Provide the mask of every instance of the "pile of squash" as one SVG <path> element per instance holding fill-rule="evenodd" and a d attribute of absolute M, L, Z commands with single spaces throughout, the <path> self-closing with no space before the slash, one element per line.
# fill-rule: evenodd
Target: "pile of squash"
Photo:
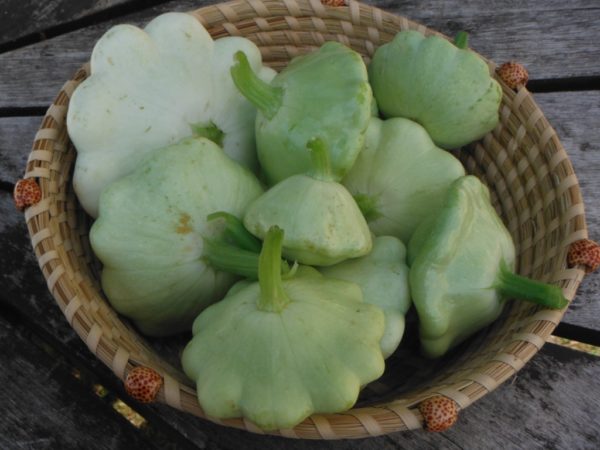
<path fill-rule="evenodd" d="M 250 41 L 236 36 L 213 40 L 199 22 L 188 14 L 168 13 L 153 20 L 143 29 L 121 24 L 111 29 L 96 43 L 91 60 L 91 76 L 77 88 L 69 104 L 67 127 L 77 155 L 73 184 L 81 206 L 95 219 L 89 235 L 93 250 L 102 263 L 102 289 L 114 308 L 151 337 L 192 331 L 193 337 L 181 355 L 184 372 L 196 383 L 199 403 L 207 414 L 217 418 L 246 417 L 265 430 L 291 428 L 313 413 L 335 413 L 352 408 L 362 387 L 382 375 L 386 360 L 403 340 L 405 315 L 413 303 L 417 313 L 423 352 L 437 358 L 500 315 L 505 298 L 516 296 L 559 308 L 567 304 L 559 289 L 514 275 L 515 250 L 512 239 L 490 203 L 489 190 L 475 177 L 466 175 L 461 163 L 448 151 L 477 140 L 496 126 L 502 91 L 482 59 L 466 47 L 466 35 L 460 32 L 455 42 L 406 30 L 378 49 L 368 67 L 359 54 L 338 42 L 327 42 L 313 52 L 294 58 L 280 74 L 262 65 L 259 49 Z"/>

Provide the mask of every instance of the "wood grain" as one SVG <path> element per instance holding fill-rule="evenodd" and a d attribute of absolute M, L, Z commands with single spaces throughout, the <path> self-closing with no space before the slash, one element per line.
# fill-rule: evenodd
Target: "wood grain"
<path fill-rule="evenodd" d="M 4 0 L 0 7 L 0 46 L 10 44 L 27 36 L 36 35 L 38 39 L 43 39 L 48 30 L 58 26 L 103 12 L 120 5 L 131 4 L 135 0 L 49 0 L 42 2 L 22 0 Z"/>
<path fill-rule="evenodd" d="M 49 105 L 60 88 L 89 57 L 95 43 L 110 26 L 120 23 L 128 23 L 140 26 L 162 12 L 171 11 L 186 11 L 194 8 L 194 4 L 201 4 L 209 2 L 186 1 L 151 8 L 146 11 L 129 15 L 91 26 L 6 53 L 0 54 L 0 67 L 3 67 L 3 73 L 0 79 L 0 108 L 43 106 Z"/>
<path fill-rule="evenodd" d="M 168 448 L 167 426 L 185 438 L 185 448 L 197 448 L 213 450 L 238 450 L 242 441 L 246 450 L 274 450 L 283 448 L 291 450 L 325 449 L 330 450 L 388 450 L 409 448 L 430 449 L 468 449 L 491 448 L 520 449 L 523 442 L 528 442 L 528 448 L 593 448 L 600 440 L 600 419 L 596 413 L 596 399 L 600 393 L 596 380 L 600 374 L 598 358 L 548 344 L 513 379 L 460 413 L 459 422 L 443 435 L 419 431 L 400 433 L 356 441 L 304 441 L 257 435 L 222 427 L 160 405 L 148 407 L 164 420 L 160 427 L 162 446 Z M 72 377 L 69 364 L 62 357 L 50 356 L 38 346 L 28 333 L 0 316 L 0 348 L 8 349 L 0 354 L 0 394 L 9 410 L 0 423 L 0 446 L 7 448 L 81 448 L 98 449 L 121 448 L 134 444 L 136 448 L 161 448 L 146 441 L 146 437 L 113 415 L 101 399 L 97 398 Z M 180 438 L 177 446 L 172 442 L 172 448 L 182 448 Z M 561 405 L 560 411 L 553 405 Z"/>
<path fill-rule="evenodd" d="M 34 137 L 42 121 L 42 117 L 0 117 L 0 182 L 10 183 L 13 184 L 23 175 L 28 156 L 30 152 Z"/>
<path fill-rule="evenodd" d="M 452 35 L 459 30 L 467 30 L 471 35 L 470 41 L 474 49 L 493 60 L 500 62 L 513 59 L 520 61 L 529 69 L 532 79 L 561 78 L 588 76 L 600 76 L 600 48 L 593 40 L 593 36 L 600 33 L 600 7 L 592 2 L 580 2 L 580 8 L 564 8 L 554 2 L 545 8 L 540 1 L 536 9 L 524 10 L 514 2 L 490 2 L 495 7 L 483 6 L 484 2 L 471 2 L 469 8 L 454 0 L 441 7 L 434 7 L 434 2 L 429 2 L 430 8 L 420 6 L 419 1 L 392 3 L 371 2 L 385 7 L 388 11 L 404 15 L 447 34 Z M 123 22 L 141 25 L 162 12 L 171 11 L 186 11 L 214 2 L 186 0 L 168 3 L 141 12 L 98 24 L 0 55 L 0 67 L 4 67 L 0 84 L 0 108 L 23 107 L 37 107 L 49 104 L 64 82 L 88 59 L 95 42 L 112 25 Z"/>
<path fill-rule="evenodd" d="M 79 382 L 72 367 L 62 358 L 43 350 L 43 341 L 37 345 L 33 342 L 29 331 L 0 315 L 0 395 L 2 399 L 0 427 L 0 449 L 71 449 L 80 448 L 103 449 L 128 448 L 159 448 L 135 429 L 107 403 L 102 401 L 90 388 Z"/>
<path fill-rule="evenodd" d="M 600 243 L 600 172 L 600 95 L 600 91 L 570 92 L 547 94 L 539 94 L 535 96 L 537 102 L 557 132 L 567 152 L 577 175 L 584 200 L 589 237 Z M 585 277 L 579 287 L 575 300 L 570 306 L 563 319 L 563 323 L 595 330 L 600 329 L 600 272 L 598 271 Z"/>
<path fill-rule="evenodd" d="M 125 21 L 141 25 L 162 12 L 190 10 L 215 1 L 175 1 L 134 14 L 94 22 L 90 26 L 0 55 L 0 306 L 0 448 L 133 448 L 158 447 L 107 409 L 107 405 L 70 376 L 73 365 L 89 372 L 118 396 L 125 396 L 120 381 L 92 354 L 68 324 L 49 293 L 30 246 L 22 214 L 14 209 L 9 188 L 21 175 L 41 117 L 28 115 L 36 108 L 41 113 L 51 102 L 61 86 L 89 56 L 94 43 L 110 25 Z M 356 441 L 302 441 L 260 436 L 216 425 L 162 405 L 136 406 L 160 434 L 172 438 L 163 448 L 199 448 L 211 450 L 256 449 L 307 449 L 357 450 L 417 448 L 421 449 L 538 448 L 592 449 L 600 447 L 600 418 L 597 414 L 599 358 L 547 344 L 515 377 L 462 412 L 458 424 L 444 435 L 421 432 L 400 433 Z M 463 28 L 470 32 L 472 47 L 498 62 L 514 58 L 525 64 L 535 80 L 561 79 L 566 86 L 570 77 L 600 77 L 600 48 L 593 39 L 600 30 L 600 5 L 597 0 L 558 1 L 514 0 L 415 0 L 401 1 L 364 1 L 402 15 L 450 35 Z M 569 154 L 580 180 L 591 238 L 600 241 L 600 182 L 595 174 L 600 173 L 600 91 L 538 94 L 535 98 L 558 133 Z M 136 0 L 104 0 L 96 1 L 50 0 L 43 4 L 26 1 L 6 0 L 0 4 L 0 44 L 81 18 Z M 575 330 L 584 328 L 600 334 L 600 273 L 587 276 L 563 321 Z M 30 18 L 19 14 L 23 9 L 30 9 Z"/>
<path fill-rule="evenodd" d="M 586 402 L 592 401 L 585 383 L 590 381 L 582 378 L 588 367 L 577 358 L 572 364 L 558 364 L 552 360 L 543 363 L 542 368 L 532 369 L 545 353 L 543 349 L 518 375 L 517 381 L 523 380 L 519 391 L 510 383 L 506 383 L 496 391 L 475 404 L 461 414 L 461 421 L 465 421 L 464 429 L 459 427 L 443 435 L 434 435 L 421 432 L 402 433 L 355 442 L 351 441 L 309 443 L 304 441 L 288 441 L 278 438 L 267 438 L 221 427 L 161 405 L 141 407 L 140 411 L 159 429 L 181 434 L 187 442 L 211 449 L 237 449 L 242 440 L 249 449 L 274 449 L 279 448 L 302 449 L 315 448 L 334 449 L 450 448 L 481 448 L 472 444 L 471 430 L 477 429 L 477 438 L 483 443 L 501 438 L 496 434 L 502 432 L 502 439 L 509 439 L 516 449 L 521 439 L 525 439 L 531 429 L 535 430 L 538 421 L 543 420 L 549 427 L 574 442 L 583 439 L 599 439 L 600 435 L 582 434 L 581 427 L 574 427 L 571 435 L 571 424 L 555 411 L 543 410 L 524 427 L 514 410 L 515 405 L 527 411 L 535 406 L 520 405 L 520 397 L 526 394 L 529 402 L 548 405 L 563 404 L 562 395 L 568 396 L 568 407 L 574 410 L 574 423 L 581 419 L 579 402 L 583 402 L 584 412 L 590 407 Z M 34 329 L 38 335 L 46 336 L 49 344 L 70 355 L 70 359 L 93 372 L 105 385 L 122 394 L 119 381 L 87 349 L 84 344 L 69 326 L 49 294 L 32 253 L 27 251 L 28 239 L 21 215 L 12 211 L 12 201 L 7 193 L 0 193 L 0 233 L 3 251 L 0 256 L 0 303 L 16 310 L 31 321 L 27 328 Z M 592 371 L 598 369 L 597 359 L 583 357 L 584 362 L 589 360 L 592 370 L 590 378 L 599 375 Z M 552 374 L 554 384 L 546 382 L 540 374 Z M 536 439 L 541 442 L 547 437 L 547 433 L 536 433 Z M 98 415 L 94 408 L 87 413 L 91 420 Z M 493 420 L 485 418 L 493 410 Z M 504 407 L 507 396 L 512 401 Z M 550 394 L 559 399 L 547 400 Z M 534 375 L 527 375 L 529 370 L 534 370 Z M 581 354 L 573 352 L 579 359 Z"/>

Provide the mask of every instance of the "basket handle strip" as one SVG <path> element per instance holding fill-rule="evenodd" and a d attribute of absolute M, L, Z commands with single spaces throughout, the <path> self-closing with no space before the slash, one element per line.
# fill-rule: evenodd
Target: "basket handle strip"
<path fill-rule="evenodd" d="M 545 343 L 545 339 L 540 336 L 533 333 L 518 333 L 513 336 L 513 340 L 527 342 L 535 346 L 539 351 Z"/>
<path fill-rule="evenodd" d="M 94 323 L 87 336 L 86 337 L 85 341 L 88 347 L 93 354 L 96 355 L 98 354 L 98 345 L 103 333 L 102 329 L 98 323 Z"/>
<path fill-rule="evenodd" d="M 310 419 L 314 425 L 317 432 L 323 439 L 330 439 L 335 438 L 336 434 L 331 427 L 330 422 L 325 418 L 321 415 L 313 415 Z"/>
<path fill-rule="evenodd" d="M 397 415 L 408 431 L 409 430 L 418 429 L 422 427 L 421 422 L 416 414 L 410 409 L 403 405 L 398 402 L 393 402 L 386 405 L 385 404 L 385 408 L 391 411 Z"/>
<path fill-rule="evenodd" d="M 498 386 L 498 382 L 492 377 L 484 373 L 479 372 L 475 372 L 465 376 L 465 378 L 473 381 L 479 384 L 489 392 L 493 390 Z"/>
<path fill-rule="evenodd" d="M 259 18 L 262 17 L 268 17 L 269 15 L 269 11 L 262 1 L 254 0 L 248 0 L 248 4 L 253 10 Z"/>
<path fill-rule="evenodd" d="M 113 372 L 119 379 L 124 380 L 126 377 L 126 371 L 129 360 L 130 353 L 126 349 L 122 347 L 118 347 L 116 351 L 112 361 L 111 368 Z"/>
<path fill-rule="evenodd" d="M 378 436 L 385 433 L 383 429 L 379 423 L 372 415 L 368 413 L 364 413 L 359 409 L 345 412 L 344 415 L 350 415 L 354 417 L 358 420 L 365 430 L 370 436 Z"/>

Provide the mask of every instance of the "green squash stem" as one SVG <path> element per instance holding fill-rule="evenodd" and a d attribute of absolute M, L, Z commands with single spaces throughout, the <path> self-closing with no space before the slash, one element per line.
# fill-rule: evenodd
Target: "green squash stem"
<path fill-rule="evenodd" d="M 455 46 L 459 48 L 460 49 L 467 49 L 468 47 L 468 33 L 464 31 L 459 31 L 456 35 L 454 41 Z"/>
<path fill-rule="evenodd" d="M 558 286 L 551 285 L 520 276 L 514 273 L 504 264 L 502 264 L 495 288 L 504 296 L 508 298 L 514 298 L 528 301 L 552 309 L 561 309 L 567 306 L 569 302 L 563 295 L 561 290 Z"/>
<path fill-rule="evenodd" d="M 221 147 L 223 146 L 223 141 L 224 135 L 223 131 L 219 128 L 213 123 L 209 122 L 208 124 L 203 123 L 193 124 L 190 125 L 194 136 L 200 137 L 204 137 L 208 139 L 216 144 Z"/>
<path fill-rule="evenodd" d="M 257 304 L 257 308 L 262 311 L 280 313 L 290 301 L 283 289 L 281 273 L 281 262 L 282 244 L 284 235 L 284 231 L 275 225 L 270 228 L 265 237 L 259 259 L 259 273 L 260 296 Z"/>
<path fill-rule="evenodd" d="M 250 251 L 259 254 L 262 246 L 260 240 L 246 230 L 242 222 L 235 216 L 229 213 L 222 211 L 207 215 L 207 221 L 222 219 L 225 224 L 225 236 L 236 246 L 244 250 Z"/>
<path fill-rule="evenodd" d="M 316 137 L 308 140 L 307 147 L 311 154 L 311 158 L 313 169 L 312 174 L 314 178 L 321 180 L 332 180 L 333 176 L 332 172 L 329 152 L 325 142 L 320 138 Z"/>
<path fill-rule="evenodd" d="M 204 239 L 204 258 L 210 266 L 218 270 L 224 271 L 252 279 L 257 279 L 259 267 L 259 257 L 258 253 L 251 251 L 242 249 L 234 245 L 218 240 Z"/>
<path fill-rule="evenodd" d="M 234 55 L 236 62 L 230 70 L 233 81 L 240 92 L 259 110 L 269 119 L 272 119 L 278 111 L 282 104 L 283 90 L 280 88 L 272 86 L 261 79 L 255 74 L 250 65 L 246 56 L 243 52 L 239 51 Z"/>

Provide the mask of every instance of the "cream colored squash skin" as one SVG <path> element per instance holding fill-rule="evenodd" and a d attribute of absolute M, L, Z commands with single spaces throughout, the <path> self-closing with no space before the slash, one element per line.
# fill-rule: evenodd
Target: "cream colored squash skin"
<path fill-rule="evenodd" d="M 418 31 L 401 31 L 391 41 L 377 49 L 369 66 L 369 79 L 381 113 L 386 117 L 402 117 L 414 120 L 424 126 L 437 146 L 447 149 L 456 148 L 478 139 L 494 128 L 499 120 L 499 107 L 502 96 L 501 86 L 491 77 L 487 64 L 475 53 L 466 48 L 466 38 L 457 42 L 458 46 L 439 36 L 426 37 Z"/>
<path fill-rule="evenodd" d="M 244 38 L 230 37 L 213 41 L 207 31 L 193 16 L 183 13 L 167 13 L 151 21 L 143 30 L 130 25 L 118 25 L 110 29 L 95 45 L 91 58 L 91 76 L 76 89 L 70 101 L 67 119 L 69 135 L 77 150 L 73 184 L 80 203 L 91 216 L 96 217 L 100 193 L 107 185 L 132 171 L 143 158 L 156 149 L 164 147 L 194 134 L 209 135 L 233 158 L 253 170 L 258 166 L 254 141 L 255 108 L 237 91 L 229 73 L 235 52 L 244 51 L 257 75 L 268 82 L 275 75 L 274 71 L 262 66 L 260 52 L 252 42 Z"/>
<path fill-rule="evenodd" d="M 363 302 L 361 289 L 355 283 L 323 277 L 311 267 L 302 267 L 295 275 L 282 279 L 276 262 L 280 261 L 282 236 L 274 236 L 272 228 L 267 234 L 260 259 L 258 284 L 243 281 L 239 289 L 236 285 L 225 298 L 202 312 L 193 324 L 193 338 L 185 348 L 182 357 L 182 365 L 185 373 L 196 382 L 198 401 L 207 415 L 221 419 L 243 417 L 265 430 L 292 428 L 313 413 L 334 413 L 348 410 L 355 404 L 361 387 L 381 376 L 385 367 L 379 344 L 384 328 L 384 315 L 378 307 Z"/>
<path fill-rule="evenodd" d="M 364 301 L 382 308 L 385 315 L 385 330 L 380 343 L 384 357 L 389 357 L 398 347 L 403 337 L 405 326 L 405 315 L 411 304 L 408 276 L 409 270 L 406 260 L 406 247 L 400 240 L 392 236 L 381 236 L 374 239 L 372 251 L 364 257 L 348 260 L 332 266 L 319 268 L 320 272 L 327 277 L 340 279 L 357 283 L 362 289 Z"/>
<path fill-rule="evenodd" d="M 236 280 L 235 276 L 216 269 L 207 258 L 206 239 L 219 239 L 223 230 L 207 220 L 208 215 L 217 211 L 224 211 L 241 218 L 248 204 L 262 193 L 262 188 L 254 175 L 224 154 L 217 145 L 205 138 L 188 138 L 175 145 L 154 153 L 132 173 L 111 184 L 101 195 L 99 216 L 91 228 L 90 239 L 93 250 L 103 264 L 101 281 L 104 292 L 115 309 L 133 320 L 144 334 L 159 336 L 189 330 L 194 319 L 202 309 L 221 298 Z"/>

